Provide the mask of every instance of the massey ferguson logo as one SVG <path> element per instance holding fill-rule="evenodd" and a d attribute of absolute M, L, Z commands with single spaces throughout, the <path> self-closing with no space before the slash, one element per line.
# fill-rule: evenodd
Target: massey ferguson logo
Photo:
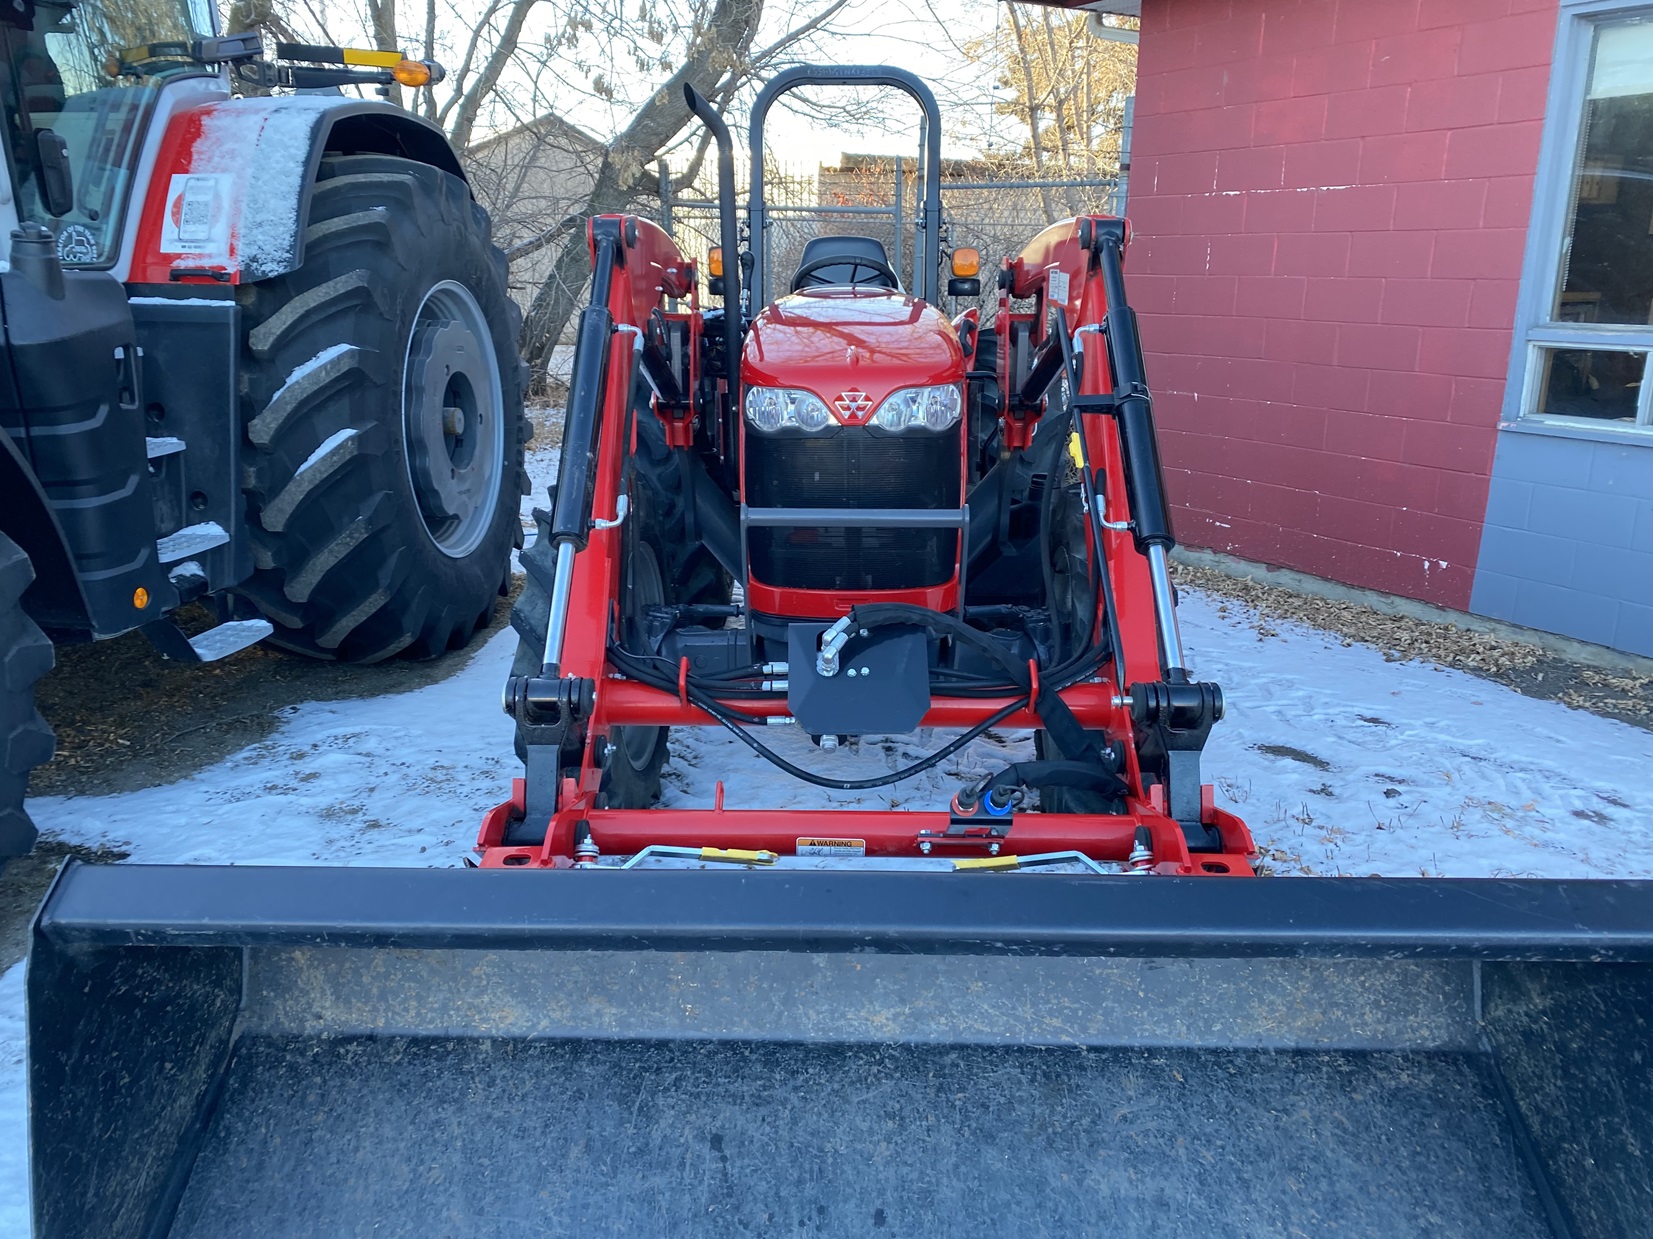
<path fill-rule="evenodd" d="M 849 390 L 842 393 L 833 403 L 843 423 L 850 425 L 858 425 L 864 422 L 873 410 L 873 402 L 865 392 L 858 390 Z"/>

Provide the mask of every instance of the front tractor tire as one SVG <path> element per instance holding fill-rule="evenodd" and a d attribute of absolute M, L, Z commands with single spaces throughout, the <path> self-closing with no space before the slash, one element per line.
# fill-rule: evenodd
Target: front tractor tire
<path fill-rule="evenodd" d="M 23 608 L 22 597 L 34 575 L 29 558 L 14 542 L 0 534 L 0 870 L 10 857 L 27 854 L 38 834 L 23 805 L 32 768 L 52 759 L 54 748 L 53 733 L 36 708 L 34 698 L 35 683 L 54 665 L 53 645 Z"/>
<path fill-rule="evenodd" d="M 465 645 L 490 619 L 520 533 L 519 500 L 527 492 L 522 450 L 530 432 L 522 411 L 522 370 L 516 350 L 520 313 L 507 295 L 505 257 L 491 244 L 488 219 L 459 178 L 432 167 L 388 155 L 325 157 L 309 205 L 302 266 L 286 275 L 243 287 L 242 409 L 254 572 L 241 589 L 276 626 L 272 642 L 312 656 L 369 663 L 398 654 L 428 658 Z"/>

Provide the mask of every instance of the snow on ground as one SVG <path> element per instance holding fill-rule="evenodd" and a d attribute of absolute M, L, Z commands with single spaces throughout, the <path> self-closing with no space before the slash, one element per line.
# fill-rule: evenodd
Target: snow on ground
<path fill-rule="evenodd" d="M 510 778 L 520 769 L 512 751 L 512 723 L 501 710 L 500 695 L 514 651 L 514 636 L 508 631 L 496 634 L 455 675 L 404 695 L 289 706 L 279 729 L 271 736 L 178 783 L 110 797 L 49 797 L 29 801 L 34 822 L 49 836 L 89 843 L 119 843 L 139 863 L 458 865 L 471 846 L 482 812 L 508 795 Z"/>
<path fill-rule="evenodd" d="M 1482 876 L 1653 877 L 1653 792 L 1638 774 L 1653 764 L 1653 734 L 1432 665 L 1387 662 L 1380 651 L 1311 629 L 1278 622 L 1276 636 L 1259 637 L 1255 617 L 1239 605 L 1187 591 L 1182 628 L 1198 674 L 1224 684 L 1229 710 L 1207 750 L 1206 770 L 1222 802 L 1246 817 L 1271 868 L 1282 873 Z M 272 736 L 181 782 L 118 797 L 52 797 L 29 805 L 43 831 L 75 843 L 120 843 L 140 862 L 450 865 L 461 863 L 483 810 L 504 797 L 515 772 L 510 723 L 497 704 L 516 640 L 508 629 L 496 635 L 447 680 L 406 694 L 293 707 Z M 729 808 L 811 806 L 942 807 L 963 777 L 1031 755 L 1027 733 L 991 733 L 919 778 L 871 793 L 830 793 L 803 785 L 769 767 L 729 735 L 713 729 L 676 735 L 665 777 L 666 805 L 710 805 L 720 778 Z M 27 1235 L 21 964 L 0 978 L 0 1239 Z M 906 764 L 948 736 L 869 738 L 854 750 L 820 753 L 792 728 L 766 728 L 760 738 L 800 765 L 843 777 L 865 777 Z"/>
<path fill-rule="evenodd" d="M 1637 772 L 1653 761 L 1653 734 L 1432 664 L 1387 662 L 1380 651 L 1307 627 L 1275 622 L 1276 637 L 1259 638 L 1255 617 L 1240 605 L 1186 591 L 1179 615 L 1196 674 L 1223 684 L 1228 711 L 1206 750 L 1204 773 L 1218 788 L 1218 802 L 1246 818 L 1270 870 L 1287 874 L 1597 877 L 1653 877 L 1653 795 Z M 829 792 L 805 785 L 756 759 L 744 745 L 719 728 L 675 736 L 662 803 L 682 807 L 711 804 L 717 778 L 724 780 L 727 807 L 944 808 L 962 780 L 1033 754 L 1028 732 L 994 732 L 923 775 L 888 788 L 858 793 Z M 841 778 L 863 778 L 908 764 L 944 743 L 946 736 L 869 738 L 854 752 L 819 753 L 796 729 L 768 728 L 758 737 L 796 764 Z"/>

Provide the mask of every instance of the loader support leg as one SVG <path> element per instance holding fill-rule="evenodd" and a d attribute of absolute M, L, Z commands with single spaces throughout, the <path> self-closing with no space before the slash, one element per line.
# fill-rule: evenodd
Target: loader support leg
<path fill-rule="evenodd" d="M 1185 682 L 1131 685 L 1129 706 L 1138 734 L 1139 755 L 1145 767 L 1152 766 L 1162 772 L 1167 813 L 1181 824 L 1190 852 L 1222 851 L 1221 831 L 1203 822 L 1201 753 L 1214 724 L 1223 716 L 1222 690 L 1214 683 Z"/>

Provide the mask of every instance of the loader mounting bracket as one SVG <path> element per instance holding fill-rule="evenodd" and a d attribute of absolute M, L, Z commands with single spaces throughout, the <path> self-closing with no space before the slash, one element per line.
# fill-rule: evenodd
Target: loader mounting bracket
<path fill-rule="evenodd" d="M 507 685 L 508 711 L 526 730 L 529 743 L 564 743 L 575 731 L 581 731 L 594 706 L 595 681 L 579 677 L 512 676 Z"/>
<path fill-rule="evenodd" d="M 1131 717 L 1136 726 L 1138 757 L 1144 771 L 1159 773 L 1166 797 L 1166 813 L 1181 824 L 1191 851 L 1222 851 L 1221 831 L 1202 821 L 1202 808 L 1200 756 L 1214 724 L 1223 716 L 1223 697 L 1219 685 L 1207 682 L 1156 682 L 1131 684 L 1129 692 Z"/>
<path fill-rule="evenodd" d="M 520 835 L 511 842 L 539 842 L 534 836 L 545 829 L 558 806 L 556 802 L 564 769 L 579 767 L 583 759 L 589 719 L 595 704 L 595 681 L 580 677 L 555 678 L 543 676 L 512 676 L 506 686 L 507 712 L 519 722 L 525 749 L 525 809 Z"/>

